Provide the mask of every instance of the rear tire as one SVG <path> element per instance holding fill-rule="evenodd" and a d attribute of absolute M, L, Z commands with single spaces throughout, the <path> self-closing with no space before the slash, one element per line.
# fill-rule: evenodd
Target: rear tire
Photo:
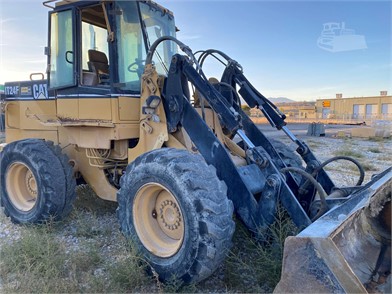
<path fill-rule="evenodd" d="M 75 188 L 76 184 L 73 175 L 72 167 L 68 164 L 68 160 L 67 156 L 62 154 L 59 146 L 54 146 L 52 142 L 47 142 L 37 139 L 27 139 L 7 144 L 0 155 L 0 168 L 1 192 L 0 199 L 6 215 L 9 216 L 14 223 L 31 224 L 44 222 L 50 219 L 59 220 L 68 214 L 71 210 L 73 201 L 75 198 Z"/>
<path fill-rule="evenodd" d="M 233 204 L 227 197 L 227 186 L 217 178 L 215 168 L 207 165 L 201 156 L 191 154 L 185 150 L 165 148 L 152 151 L 142 155 L 129 165 L 126 172 L 121 179 L 121 188 L 117 193 L 118 207 L 117 212 L 122 232 L 128 239 L 133 239 L 141 253 L 157 273 L 162 281 L 167 281 L 174 276 L 186 282 L 197 282 L 209 276 L 221 264 L 229 249 L 234 230 L 233 211 Z"/>

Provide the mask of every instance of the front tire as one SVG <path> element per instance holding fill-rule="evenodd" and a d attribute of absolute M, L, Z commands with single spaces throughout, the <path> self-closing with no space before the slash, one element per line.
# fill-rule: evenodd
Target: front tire
<path fill-rule="evenodd" d="M 302 160 L 301 158 L 295 150 L 291 148 L 286 144 L 278 140 L 270 138 L 269 140 L 280 156 L 285 165 L 289 167 L 295 167 L 302 168 Z"/>
<path fill-rule="evenodd" d="M 37 139 L 25 139 L 27 140 L 16 141 L 6 145 L 0 156 L 0 173 L 1 189 L 0 202 L 4 209 L 5 214 L 15 223 L 30 224 L 41 223 L 50 219 L 59 220 L 68 214 L 72 207 L 72 203 L 75 198 L 75 180 L 73 177 L 72 167 L 68 164 L 68 159 L 65 155 L 61 153 L 59 146 L 54 146 L 52 142 L 48 142 Z"/>
<path fill-rule="evenodd" d="M 158 274 L 162 281 L 167 281 L 174 276 L 186 282 L 197 282 L 209 276 L 218 267 L 225 257 L 229 249 L 234 230 L 233 213 L 233 204 L 227 197 L 227 186 L 217 178 L 215 170 L 212 166 L 208 166 L 201 156 L 191 154 L 185 150 L 165 148 L 152 151 L 142 155 L 129 165 L 126 172 L 121 179 L 121 188 L 117 193 L 118 207 L 117 212 L 122 232 L 128 238 L 134 240 L 141 253 Z"/>

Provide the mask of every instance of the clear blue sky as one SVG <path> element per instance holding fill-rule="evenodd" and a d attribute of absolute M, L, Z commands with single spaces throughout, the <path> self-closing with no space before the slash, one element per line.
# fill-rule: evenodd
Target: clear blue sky
<path fill-rule="evenodd" d="M 156 1 L 174 12 L 177 26 L 180 30 L 177 37 L 191 47 L 193 51 L 212 48 L 221 50 L 239 62 L 244 68 L 245 74 L 266 97 L 277 97 L 282 96 L 301 101 L 335 97 L 335 93 L 343 93 L 343 97 L 378 95 L 380 90 L 386 90 L 392 94 L 392 1 L 212 1 L 158 0 Z M 43 7 L 40 0 L 0 0 L 0 83 L 12 80 L 27 80 L 31 72 L 45 72 L 46 60 L 43 52 L 47 37 L 47 8 Z M 368 48 L 338 52 L 331 52 L 318 48 L 317 41 L 323 28 L 323 24 L 328 22 L 345 23 L 347 29 L 354 29 L 356 34 L 364 36 Z M 221 67 L 211 59 L 206 65 L 205 69 L 207 76 L 217 76 L 221 71 Z"/>

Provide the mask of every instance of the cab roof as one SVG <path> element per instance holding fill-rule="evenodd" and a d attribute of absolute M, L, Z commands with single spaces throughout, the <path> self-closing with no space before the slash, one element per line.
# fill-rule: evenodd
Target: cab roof
<path fill-rule="evenodd" d="M 54 9 L 61 6 L 68 5 L 75 3 L 82 2 L 86 2 L 86 0 L 47 0 L 43 2 L 44 6 L 49 8 Z M 164 12 L 169 14 L 173 17 L 173 12 L 162 6 L 150 0 L 138 0 L 136 1 L 142 2 L 149 3 L 155 6 Z M 115 0 L 97 0 L 96 2 L 98 3 L 107 2 L 115 2 Z M 134 0 L 129 0 L 132 1 Z"/>

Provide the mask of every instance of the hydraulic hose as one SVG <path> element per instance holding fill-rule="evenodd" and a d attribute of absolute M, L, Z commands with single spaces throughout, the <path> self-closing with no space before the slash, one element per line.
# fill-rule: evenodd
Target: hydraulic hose
<path fill-rule="evenodd" d="M 214 53 L 218 54 L 228 61 L 232 60 L 229 56 L 221 51 L 214 49 L 207 49 L 209 50 L 205 50 L 201 55 L 198 60 L 201 66 L 203 65 L 204 61 L 208 56 L 209 55 L 213 55 Z M 221 62 L 223 61 L 218 60 Z"/>
<path fill-rule="evenodd" d="M 346 156 L 335 156 L 337 157 L 333 157 L 327 160 L 320 165 L 316 167 L 312 174 L 313 177 L 315 177 L 320 170 L 324 167 L 330 163 L 334 161 L 341 160 L 345 160 L 349 161 L 353 163 L 358 167 L 360 174 L 360 176 L 356 185 L 356 186 L 360 186 L 363 182 L 365 176 L 365 172 L 363 168 L 360 163 L 356 160 L 350 157 Z"/>
<path fill-rule="evenodd" d="M 156 49 L 161 42 L 169 40 L 175 42 L 180 48 L 180 49 L 188 55 L 188 57 L 190 53 L 193 57 L 194 60 L 195 58 L 192 53 L 192 50 L 186 45 L 174 37 L 170 36 L 165 36 L 158 38 L 151 46 L 148 52 L 146 60 L 146 64 L 150 64 L 152 63 L 152 59 Z"/>
<path fill-rule="evenodd" d="M 327 165 L 334 161 L 341 160 L 345 160 L 349 161 L 353 163 L 359 168 L 360 176 L 356 185 L 356 186 L 360 186 L 363 182 L 365 174 L 364 170 L 360 163 L 356 160 L 350 157 L 346 156 L 337 156 L 329 159 L 325 161 L 321 164 L 315 168 L 312 174 L 310 174 L 300 169 L 292 167 L 288 167 L 281 170 L 282 171 L 290 171 L 297 172 L 304 176 L 307 180 L 305 182 L 301 187 L 301 189 L 306 188 L 310 181 L 314 185 L 320 196 L 321 202 L 322 207 L 315 217 L 312 220 L 316 219 L 321 216 L 324 212 L 328 210 L 326 199 L 328 197 L 325 191 L 315 178 L 319 171 Z M 321 186 L 321 189 L 317 188 Z"/>
<path fill-rule="evenodd" d="M 324 189 L 323 188 L 312 175 L 301 169 L 296 167 L 286 167 L 282 169 L 279 171 L 283 173 L 288 172 L 293 172 L 301 174 L 304 177 L 313 184 L 319 194 L 321 203 L 321 206 L 318 212 L 312 219 L 313 222 L 317 219 L 327 211 L 328 211 L 328 206 L 326 201 L 327 195 Z"/>
<path fill-rule="evenodd" d="M 196 70 L 205 81 L 208 81 L 203 71 L 202 70 L 200 65 L 198 61 L 190 48 L 186 45 L 174 37 L 170 36 L 164 36 L 159 38 L 151 45 L 146 58 L 146 64 L 151 64 L 156 49 L 161 42 L 166 41 L 172 41 L 176 43 L 180 48 L 191 60 L 196 66 Z"/>
<path fill-rule="evenodd" d="M 363 182 L 365 174 L 364 170 L 360 163 L 356 160 L 350 157 L 346 156 L 337 156 L 329 159 L 325 161 L 321 164 L 315 168 L 311 175 L 314 179 L 315 178 L 319 171 L 324 167 L 334 161 L 341 160 L 345 160 L 349 161 L 353 163 L 358 167 L 360 174 L 360 176 L 357 183 L 356 182 L 356 186 L 360 186 Z M 300 190 L 305 190 L 309 184 L 309 180 L 308 178 L 300 188 Z"/>

